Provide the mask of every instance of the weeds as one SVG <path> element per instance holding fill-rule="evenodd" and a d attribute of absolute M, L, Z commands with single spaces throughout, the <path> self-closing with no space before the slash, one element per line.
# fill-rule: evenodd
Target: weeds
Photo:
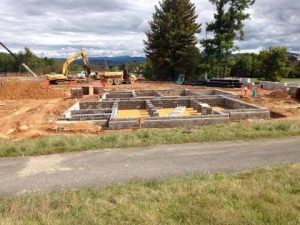
<path fill-rule="evenodd" d="M 62 136 L 46 137 L 35 139 L 31 139 L 16 141 L 0 139 L 0 157 L 41 155 L 59 153 L 110 148 L 123 148 L 145 146 L 164 144 L 177 144 L 197 142 L 224 141 L 244 140 L 253 139 L 266 138 L 283 137 L 300 135 L 300 121 L 267 121 L 263 122 L 249 122 L 226 124 L 210 125 L 201 127 L 197 127 L 168 129 L 158 129 L 140 130 L 129 133 L 121 133 L 99 136 Z"/>

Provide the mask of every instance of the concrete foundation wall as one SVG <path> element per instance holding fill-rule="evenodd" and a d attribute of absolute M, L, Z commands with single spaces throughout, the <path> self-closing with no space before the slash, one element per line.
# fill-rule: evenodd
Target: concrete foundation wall
<path fill-rule="evenodd" d="M 195 126 L 211 124 L 220 123 L 225 123 L 230 121 L 229 117 L 219 116 L 212 117 L 210 116 L 211 117 L 194 118 L 190 117 L 172 118 L 168 118 L 160 119 L 162 118 L 154 119 L 145 119 L 144 124 L 141 126 L 144 128 L 163 128 L 182 127 Z M 136 128 L 140 127 L 138 120 L 113 120 L 109 121 L 109 128 L 112 129 L 121 129 Z"/>
<path fill-rule="evenodd" d="M 110 109 L 87 109 L 85 110 L 75 110 L 71 111 L 71 115 L 87 114 L 93 114 L 110 113 L 113 111 Z"/>
<path fill-rule="evenodd" d="M 108 127 L 108 120 L 100 120 L 96 122 L 97 125 L 101 127 L 106 128 Z"/>
<path fill-rule="evenodd" d="M 191 90 L 187 92 L 189 95 L 194 96 L 203 96 L 214 95 L 214 90 L 212 89 L 204 89 L 202 90 Z"/>
<path fill-rule="evenodd" d="M 225 107 L 231 109 L 254 109 L 258 107 L 255 106 L 242 101 L 234 99 L 226 98 L 224 98 L 225 102 Z"/>
<path fill-rule="evenodd" d="M 124 92 L 113 92 L 107 93 L 105 94 L 105 98 L 110 99 L 127 99 L 143 97 L 155 98 L 163 98 L 167 96 L 178 96 L 182 97 L 185 96 L 189 97 L 193 96 L 198 97 L 216 96 L 217 95 L 221 96 L 225 96 L 236 99 L 239 98 L 239 95 L 232 94 L 221 90 L 215 89 L 192 90 L 183 89 L 180 89 L 178 90 L 140 90 L 129 92 L 130 91 Z"/>
<path fill-rule="evenodd" d="M 72 111 L 77 110 L 81 109 L 80 108 L 80 104 L 79 103 L 75 103 L 74 105 L 64 112 L 64 113 L 61 118 L 62 119 L 68 119 L 72 117 Z"/>
<path fill-rule="evenodd" d="M 231 111 L 233 112 L 229 112 L 230 119 L 234 121 L 244 120 L 251 119 L 270 119 L 270 111 L 255 111 L 241 112 L 237 112 Z"/>
<path fill-rule="evenodd" d="M 181 96 L 185 96 L 185 90 L 183 89 L 179 90 L 159 90 L 160 93 L 165 96 L 177 96 L 175 95 Z"/>
<path fill-rule="evenodd" d="M 111 116 L 111 113 L 104 114 L 102 113 L 100 114 L 83 114 L 73 115 L 72 118 L 67 119 L 70 121 L 87 121 L 106 120 L 104 119 L 108 120 Z"/>
<path fill-rule="evenodd" d="M 132 92 L 110 92 L 112 93 L 108 93 L 106 96 L 106 98 L 115 98 L 113 99 L 120 98 L 132 98 L 133 96 Z"/>
<path fill-rule="evenodd" d="M 157 112 L 156 108 L 149 99 L 148 101 L 147 99 L 146 103 L 146 107 L 148 112 L 151 117 L 159 117 L 159 113 Z"/>
<path fill-rule="evenodd" d="M 226 122 L 250 119 L 270 119 L 270 112 L 265 109 L 242 101 L 236 98 L 237 96 L 219 90 L 207 89 L 205 90 L 166 90 L 162 91 L 150 90 L 143 90 L 127 92 L 115 92 L 105 94 L 103 99 L 99 102 L 88 102 L 78 103 L 65 112 L 62 118 L 63 120 L 78 121 L 96 121 L 100 123 L 102 127 L 106 126 L 110 129 L 123 129 L 140 127 L 141 120 L 137 118 L 121 119 L 117 118 L 118 111 L 123 110 L 146 109 L 151 117 L 142 120 L 142 127 L 149 128 L 160 128 L 173 127 L 192 126 Z M 202 114 L 201 116 L 184 117 L 180 116 L 159 117 L 159 113 L 157 112 L 157 108 L 175 108 L 180 106 L 196 110 Z M 225 110 L 218 112 L 214 112 L 212 107 L 224 107 Z M 165 95 L 175 95 L 175 97 L 168 98 L 162 97 Z M 137 96 L 149 96 L 149 98 L 140 98 Z M 107 96 L 114 98 L 106 98 Z"/>
<path fill-rule="evenodd" d="M 165 97 L 164 96 L 160 91 L 155 90 L 154 93 L 155 91 L 155 96 L 161 98 Z"/>
<path fill-rule="evenodd" d="M 201 112 L 201 107 L 198 101 L 194 100 L 191 100 L 190 103 L 190 107 L 196 110 L 198 111 L 196 112 Z"/>
<path fill-rule="evenodd" d="M 160 97 L 160 95 L 156 94 L 158 93 L 153 90 L 137 90 L 139 91 L 135 91 L 137 96 L 138 97 L 151 96 L 156 97 Z"/>
<path fill-rule="evenodd" d="M 111 108 L 113 104 L 113 102 L 81 102 L 83 103 L 79 103 L 80 107 L 80 109 L 96 109 Z"/>
<path fill-rule="evenodd" d="M 221 90 L 216 89 L 213 91 L 213 95 L 220 95 L 231 98 L 235 99 L 239 99 L 241 97 L 238 95 L 229 93 Z"/>
<path fill-rule="evenodd" d="M 239 99 L 241 97 L 238 95 L 232 94 L 221 90 L 215 89 L 205 89 L 203 90 L 186 90 L 186 95 L 189 96 L 199 96 L 203 97 L 212 96 L 223 96 L 235 99 Z"/>
<path fill-rule="evenodd" d="M 211 106 L 207 105 L 207 103 L 203 103 L 205 104 L 199 102 L 195 100 L 191 100 L 190 103 L 190 107 L 196 110 L 203 115 L 211 115 L 213 114 L 213 110 L 212 110 Z"/>
<path fill-rule="evenodd" d="M 206 103 L 212 107 L 218 106 L 220 107 L 224 107 L 225 105 L 225 99 L 222 97 L 218 97 L 216 98 L 200 98 L 194 99 L 197 101 L 202 103 Z"/>
<path fill-rule="evenodd" d="M 120 110 L 124 109 L 122 110 L 133 109 L 146 109 L 146 104 L 145 100 L 132 100 L 128 101 L 119 101 L 119 108 Z"/>
<path fill-rule="evenodd" d="M 183 106 L 190 107 L 190 101 L 189 99 L 185 99 L 169 100 L 158 100 L 155 99 L 151 100 L 152 104 L 156 107 L 163 108 L 174 108 L 178 106 Z"/>

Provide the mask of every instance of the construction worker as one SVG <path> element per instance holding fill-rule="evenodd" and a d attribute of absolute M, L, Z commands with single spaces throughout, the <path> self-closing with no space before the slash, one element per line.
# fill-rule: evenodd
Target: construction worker
<path fill-rule="evenodd" d="M 248 92 L 248 87 L 246 85 L 244 88 L 244 95 L 247 96 Z"/>

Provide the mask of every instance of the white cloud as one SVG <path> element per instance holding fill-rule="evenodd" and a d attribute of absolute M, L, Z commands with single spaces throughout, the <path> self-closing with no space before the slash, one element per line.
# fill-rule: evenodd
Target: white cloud
<path fill-rule="evenodd" d="M 25 46 L 29 47 L 36 53 L 42 56 L 57 57 L 66 56 L 82 47 L 86 48 L 90 55 L 104 56 L 127 55 L 139 56 L 143 54 L 145 32 L 148 28 L 148 22 L 152 17 L 154 6 L 159 0 L 83 0 L 5 0 L 0 0 L 0 12 L 1 40 L 14 51 L 22 50 Z M 299 16 L 300 2 L 288 0 L 258 0 L 251 9 L 252 19 L 245 24 L 246 40 L 238 43 L 242 51 L 251 51 L 276 45 L 285 46 L 292 51 L 300 52 L 300 20 Z M 196 5 L 199 16 L 198 21 L 203 24 L 201 38 L 205 37 L 205 23 L 212 19 L 214 11 L 208 0 L 192 0 Z"/>

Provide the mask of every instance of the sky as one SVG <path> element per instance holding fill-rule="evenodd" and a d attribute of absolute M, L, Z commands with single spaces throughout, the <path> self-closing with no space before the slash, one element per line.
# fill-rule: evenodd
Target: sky
<path fill-rule="evenodd" d="M 152 19 L 152 15 L 154 11 L 154 6 L 158 4 L 158 0 L 0 0 L 0 24 L 1 30 L 0 41 L 7 45 L 10 49 L 16 52 L 28 47 L 35 53 L 42 57 L 65 57 L 81 48 L 86 48 L 89 56 L 119 56 L 123 55 L 138 56 L 144 56 L 144 47 L 145 33 L 149 28 L 148 21 Z M 240 48 L 240 52 L 254 52 L 274 46 L 288 47 L 289 51 L 300 53 L 300 0 L 257 0 L 249 10 L 252 19 L 245 22 L 245 40 L 237 43 Z M 202 32 L 198 38 L 205 38 L 205 24 L 213 19 L 214 9 L 208 0 L 190 0 L 195 4 L 199 23 L 202 23 Z"/>

